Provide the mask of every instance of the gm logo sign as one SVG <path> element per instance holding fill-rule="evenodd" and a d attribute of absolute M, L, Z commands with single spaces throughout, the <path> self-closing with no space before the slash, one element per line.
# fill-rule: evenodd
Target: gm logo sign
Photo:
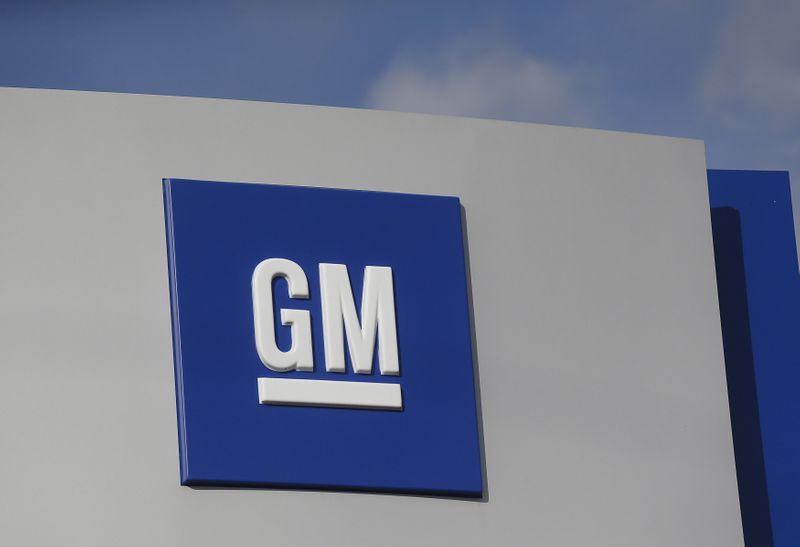
<path fill-rule="evenodd" d="M 190 485 L 355 490 L 479 497 L 484 493 L 462 208 L 458 198 L 363 191 L 167 179 L 163 182 L 172 325 L 181 484 Z"/>
<path fill-rule="evenodd" d="M 346 330 L 351 363 L 355 374 L 372 374 L 376 333 L 378 337 L 380 374 L 398 376 L 400 371 L 399 364 L 391 267 L 367 266 L 365 270 L 360 322 L 357 313 L 346 264 L 320 264 L 319 269 L 322 303 L 323 327 L 326 371 L 345 373 L 344 335 Z M 272 281 L 278 276 L 287 279 L 290 298 L 309 298 L 308 281 L 301 267 L 290 260 L 273 258 L 263 261 L 256 268 L 252 278 L 255 339 L 261 361 L 270 369 L 278 372 L 314 370 L 310 314 L 306 310 L 280 309 L 281 324 L 291 327 L 293 340 L 290 351 L 282 351 L 277 345 L 273 315 Z M 402 398 L 399 384 L 341 382 L 316 380 L 259 378 L 259 398 L 261 403 L 397 409 L 402 408 Z"/>

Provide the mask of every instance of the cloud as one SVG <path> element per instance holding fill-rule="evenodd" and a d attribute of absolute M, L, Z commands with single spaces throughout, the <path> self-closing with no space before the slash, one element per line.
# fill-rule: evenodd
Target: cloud
<path fill-rule="evenodd" d="M 437 50 L 429 51 L 406 52 L 397 57 L 370 88 L 367 99 L 368 106 L 379 109 L 392 110 L 574 125 L 591 125 L 592 119 L 587 101 L 580 98 L 588 81 L 575 71 L 552 64 L 528 54 L 518 47 L 507 43 L 495 36 L 459 40 L 445 44 Z"/>
<path fill-rule="evenodd" d="M 800 33 L 797 26 L 800 21 L 800 3 L 795 0 L 759 0 L 738 2 L 722 21 L 717 34 L 714 48 L 700 83 L 699 94 L 702 103 L 709 113 L 731 129 L 749 130 L 753 124 L 772 130 L 785 130 L 800 125 Z"/>

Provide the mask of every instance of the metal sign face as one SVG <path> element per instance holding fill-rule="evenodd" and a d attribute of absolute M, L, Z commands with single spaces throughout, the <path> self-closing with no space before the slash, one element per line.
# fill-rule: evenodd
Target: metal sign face
<path fill-rule="evenodd" d="M 171 179 L 164 183 L 182 484 L 260 486 L 409 492 L 480 497 L 483 491 L 461 211 L 458 198 L 269 185 L 203 182 Z"/>

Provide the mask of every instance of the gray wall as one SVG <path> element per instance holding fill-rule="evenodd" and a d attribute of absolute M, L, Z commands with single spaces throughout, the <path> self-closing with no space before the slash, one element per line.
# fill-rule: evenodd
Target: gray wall
<path fill-rule="evenodd" d="M 549 126 L 266 103 L 0 88 L 0 255 L 2 262 L 0 321 L 0 533 L 8 545 L 367 545 L 728 546 L 742 545 L 716 294 L 702 142 Z M 161 189 L 162 176 L 460 195 L 467 214 L 489 498 L 482 501 L 350 493 L 186 488 L 179 486 L 177 443 Z"/>

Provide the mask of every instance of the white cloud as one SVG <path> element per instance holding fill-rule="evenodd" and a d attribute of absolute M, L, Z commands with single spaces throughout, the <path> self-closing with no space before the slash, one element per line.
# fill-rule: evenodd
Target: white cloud
<path fill-rule="evenodd" d="M 796 0 L 750 0 L 737 3 L 722 22 L 717 34 L 715 47 L 701 81 L 700 96 L 702 104 L 729 129 L 748 129 L 754 124 L 775 130 L 787 129 L 800 124 L 800 3 Z"/>
<path fill-rule="evenodd" d="M 525 53 L 520 48 L 505 44 L 493 37 L 474 38 L 446 44 L 436 51 L 407 52 L 399 56 L 370 88 L 367 101 L 370 107 L 391 110 L 575 125 L 589 125 L 592 121 L 586 101 L 578 97 L 587 80 L 574 71 L 554 65 Z"/>

